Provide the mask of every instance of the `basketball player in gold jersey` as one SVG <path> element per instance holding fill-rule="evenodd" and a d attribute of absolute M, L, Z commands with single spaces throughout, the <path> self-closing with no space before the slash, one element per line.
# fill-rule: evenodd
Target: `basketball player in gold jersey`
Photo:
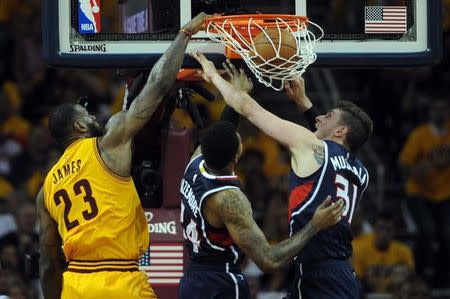
<path fill-rule="evenodd" d="M 123 111 L 112 116 L 103 130 L 93 116 L 84 108 L 77 104 L 63 104 L 54 110 L 49 119 L 49 128 L 53 137 L 66 149 L 63 155 L 50 171 L 37 198 L 37 207 L 40 225 L 40 273 L 45 299 L 67 298 L 74 299 L 82 298 L 109 299 L 156 298 L 145 274 L 138 270 L 138 258 L 145 252 L 149 245 L 149 233 L 147 223 L 130 172 L 133 138 L 147 122 L 173 83 L 182 64 L 186 47 L 191 35 L 199 31 L 207 15 L 202 12 L 183 27 L 169 48 L 154 66 L 143 89 L 127 111 Z M 69 264 L 63 273 L 62 253 Z"/>

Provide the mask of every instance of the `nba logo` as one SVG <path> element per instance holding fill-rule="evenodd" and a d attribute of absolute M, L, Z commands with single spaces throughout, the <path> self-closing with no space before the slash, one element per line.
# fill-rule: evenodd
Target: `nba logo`
<path fill-rule="evenodd" d="M 79 33 L 87 34 L 100 33 L 100 0 L 79 0 L 78 13 Z"/>

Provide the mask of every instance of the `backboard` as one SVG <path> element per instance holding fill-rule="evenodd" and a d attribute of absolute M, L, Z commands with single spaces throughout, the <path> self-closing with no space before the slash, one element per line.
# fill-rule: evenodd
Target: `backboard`
<path fill-rule="evenodd" d="M 232 14 L 241 13 L 271 13 L 305 15 L 323 28 L 326 36 L 315 46 L 319 59 L 311 66 L 354 67 L 374 67 L 428 65 L 438 63 L 441 56 L 441 4 L 439 0 L 285 0 L 281 1 L 265 0 L 75 0 L 43 0 L 43 34 L 44 56 L 48 65 L 56 67 L 87 68 L 150 68 L 168 47 L 182 25 L 186 23 L 199 12 Z M 205 32 L 201 32 L 194 36 L 186 51 L 201 51 L 217 63 L 223 61 L 224 46 L 207 38 Z M 184 67 L 196 66 L 196 62 L 186 56 Z"/>

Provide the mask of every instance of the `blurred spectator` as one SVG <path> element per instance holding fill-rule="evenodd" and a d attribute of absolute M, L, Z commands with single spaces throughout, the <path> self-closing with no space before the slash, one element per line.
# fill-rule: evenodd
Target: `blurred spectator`
<path fill-rule="evenodd" d="M 253 217 L 258 225 L 261 225 L 263 220 L 264 214 L 266 207 L 266 197 L 268 190 L 268 181 L 266 177 L 262 171 L 254 170 L 246 174 L 246 179 L 244 187 L 245 193 L 251 203 L 253 211 Z"/>
<path fill-rule="evenodd" d="M 19 206 L 17 210 L 16 218 L 17 232 L 19 239 L 19 249 L 22 258 L 26 252 L 38 252 L 37 243 L 38 238 L 37 229 L 37 217 L 36 210 L 34 204 L 28 201 L 23 201 Z"/>
<path fill-rule="evenodd" d="M 262 172 L 264 163 L 264 154 L 260 150 L 256 149 L 244 149 L 243 154 L 237 166 L 237 171 L 242 183 L 245 184 L 246 178 L 249 173 L 257 171 Z"/>
<path fill-rule="evenodd" d="M 396 264 L 398 265 L 393 265 L 390 272 L 389 279 L 386 284 L 386 292 L 392 294 L 396 292 L 401 286 L 412 274 L 412 272 L 408 265 L 404 264 Z"/>
<path fill-rule="evenodd" d="M 413 275 L 409 278 L 402 284 L 400 286 L 397 292 L 394 297 L 394 299 L 431 299 L 431 293 L 425 282 L 418 277 Z"/>
<path fill-rule="evenodd" d="M 0 271 L 0 275 L 5 275 L 5 285 L 6 289 L 5 289 L 4 293 L 0 293 L 2 295 L 7 295 L 9 299 L 31 299 L 33 298 L 31 289 L 29 285 L 24 281 L 22 277 L 14 273 L 7 271 Z"/>
<path fill-rule="evenodd" d="M 51 138 L 47 129 L 42 126 L 34 126 L 29 135 L 29 145 L 23 153 L 12 160 L 13 167 L 10 178 L 15 186 L 19 186 L 24 183 L 37 172 L 42 173 L 42 181 L 48 170 L 48 160 L 51 153 L 51 148 L 55 146 L 54 142 Z"/>
<path fill-rule="evenodd" d="M 16 273 L 20 273 L 20 264 L 18 246 L 19 242 L 17 234 L 13 233 L 9 233 L 0 239 L 0 268 L 4 270 L 8 270 Z"/>
<path fill-rule="evenodd" d="M 374 228 L 374 232 L 360 236 L 353 241 L 353 266 L 357 274 L 360 278 L 366 288 L 371 291 L 384 292 L 389 284 L 393 270 L 398 265 L 407 265 L 410 271 L 414 271 L 414 264 L 412 251 L 408 246 L 397 241 L 393 240 L 395 233 L 394 222 L 394 218 L 391 214 L 385 213 L 381 213 L 375 218 Z"/>
<path fill-rule="evenodd" d="M 265 175 L 269 180 L 280 175 L 284 175 L 287 176 L 290 168 L 290 160 L 287 167 L 283 166 L 282 162 L 285 160 L 281 153 L 279 144 L 272 138 L 266 135 L 247 120 L 241 119 L 239 130 L 242 138 L 243 148 L 247 150 L 255 149 L 263 153 L 264 159 L 264 164 L 262 165 Z"/>
<path fill-rule="evenodd" d="M 12 137 L 19 141 L 23 144 L 26 144 L 27 139 L 30 128 L 30 123 L 25 119 L 19 115 L 8 97 L 0 90 L 0 134 Z"/>
<path fill-rule="evenodd" d="M 267 193 L 265 208 L 264 220 L 262 228 L 267 239 L 271 245 L 282 241 L 289 237 L 287 228 L 288 222 L 288 193 L 280 189 L 275 189 Z M 294 275 L 293 269 L 283 269 L 273 273 L 273 274 L 264 276 L 264 289 L 266 292 L 272 292 L 274 296 L 279 292 L 285 290 L 290 287 L 288 278 L 290 274 Z M 279 293 L 278 298 L 282 297 Z M 267 293 L 266 296 L 271 295 Z"/>
<path fill-rule="evenodd" d="M 2 194 L 0 194 L 0 239 L 4 236 L 12 232 L 15 232 L 17 229 L 15 221 L 14 216 L 11 212 L 10 214 L 9 203 L 7 197 Z M 1 184 L 1 178 L 0 180 L 0 186 Z M 2 245 L 0 242 L 0 246 Z"/>
<path fill-rule="evenodd" d="M 429 122 L 419 126 L 411 132 L 400 154 L 399 159 L 407 178 L 406 191 L 408 198 L 407 203 L 412 217 L 417 227 L 416 254 L 416 260 L 419 273 L 423 273 L 431 280 L 440 285 L 445 284 L 450 286 L 450 276 L 448 270 L 450 266 L 450 216 L 450 162 L 450 130 L 449 105 L 447 99 L 434 99 L 430 106 L 429 115 Z M 439 243 L 440 253 L 437 260 L 432 261 L 435 254 L 435 242 Z M 437 272 L 433 274 L 433 269 L 436 265 Z"/>

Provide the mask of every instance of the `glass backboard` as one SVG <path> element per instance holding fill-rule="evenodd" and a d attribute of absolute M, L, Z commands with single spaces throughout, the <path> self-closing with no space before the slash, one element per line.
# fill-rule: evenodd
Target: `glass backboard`
<path fill-rule="evenodd" d="M 151 67 L 168 47 L 182 25 L 186 23 L 199 12 L 232 14 L 255 13 L 288 14 L 305 15 L 323 28 L 326 36 L 315 46 L 319 59 L 311 66 L 367 67 L 427 65 L 439 62 L 441 55 L 441 4 L 439 0 L 328 0 L 315 1 L 309 0 L 163 0 L 44 0 L 43 11 L 43 24 L 44 55 L 48 65 L 58 67 L 95 68 L 134 68 Z M 218 64 L 223 60 L 224 46 L 208 39 L 204 31 L 194 36 L 188 47 L 187 52 L 198 50 L 205 53 Z M 184 63 L 185 67 L 194 66 L 195 62 L 187 56 Z"/>

